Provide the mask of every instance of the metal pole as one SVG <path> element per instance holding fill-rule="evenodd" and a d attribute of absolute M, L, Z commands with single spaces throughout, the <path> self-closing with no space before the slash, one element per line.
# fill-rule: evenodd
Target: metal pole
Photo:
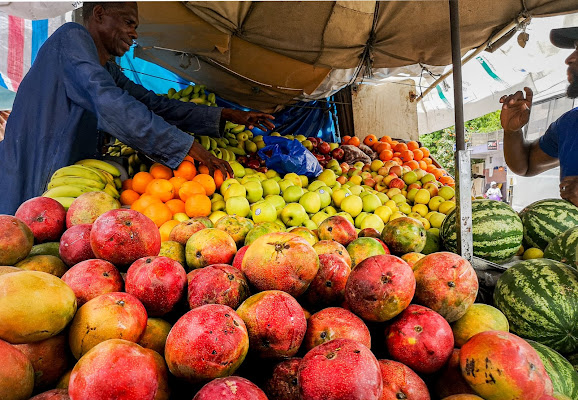
<path fill-rule="evenodd" d="M 453 72 L 454 99 L 455 119 L 456 143 L 455 163 L 456 167 L 456 182 L 457 216 L 456 220 L 458 251 L 462 257 L 466 258 L 471 262 L 473 258 L 473 251 L 471 197 L 471 176 L 470 157 L 469 153 L 466 149 L 463 104 L 462 78 L 461 59 L 460 26 L 459 17 L 459 0 L 449 0 L 452 56 Z"/>

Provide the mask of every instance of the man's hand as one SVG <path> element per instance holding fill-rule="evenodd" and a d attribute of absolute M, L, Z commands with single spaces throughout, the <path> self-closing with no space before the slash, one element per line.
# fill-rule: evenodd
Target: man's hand
<path fill-rule="evenodd" d="M 251 111 L 248 112 L 240 110 L 230 109 L 224 108 L 222 111 L 221 117 L 227 121 L 230 121 L 234 123 L 245 125 L 250 129 L 253 129 L 255 127 L 265 131 L 269 130 L 273 130 L 276 126 L 270 121 L 275 119 L 273 115 Z"/>
<path fill-rule="evenodd" d="M 532 104 L 533 92 L 530 88 L 526 87 L 524 89 L 526 96 L 524 99 L 524 94 L 520 90 L 514 94 L 502 96 L 499 102 L 503 104 L 501 114 L 501 124 L 505 132 L 514 132 L 519 130 L 528 123 Z"/>
<path fill-rule="evenodd" d="M 578 207 L 578 176 L 567 176 L 561 181 L 560 186 L 560 196 L 565 200 L 569 201 Z"/>
<path fill-rule="evenodd" d="M 224 179 L 227 179 L 227 175 L 234 177 L 233 171 L 231 167 L 227 161 L 218 158 L 204 148 L 202 146 L 196 139 L 192 145 L 188 153 L 192 157 L 196 160 L 200 161 L 208 167 L 210 175 L 214 176 L 215 169 L 221 172 Z"/>

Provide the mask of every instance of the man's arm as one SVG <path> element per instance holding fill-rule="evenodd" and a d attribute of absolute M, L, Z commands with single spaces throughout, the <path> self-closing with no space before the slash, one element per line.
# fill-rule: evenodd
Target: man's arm
<path fill-rule="evenodd" d="M 518 175 L 525 176 L 533 176 L 560 165 L 558 159 L 550 156 L 541 149 L 538 140 L 532 142 L 526 141 L 523 135 L 522 128 L 528 123 L 532 104 L 533 93 L 530 88 L 525 87 L 526 98 L 520 90 L 512 95 L 504 96 L 499 100 L 503 104 L 501 114 L 501 123 L 504 130 L 504 153 L 506 163 L 511 171 Z"/>

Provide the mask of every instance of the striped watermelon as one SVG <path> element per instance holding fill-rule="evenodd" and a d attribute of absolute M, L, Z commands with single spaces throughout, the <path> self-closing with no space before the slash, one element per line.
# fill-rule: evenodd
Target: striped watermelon
<path fill-rule="evenodd" d="M 578 350 L 578 271 L 559 262 L 546 259 L 533 259 L 520 262 L 511 267 L 498 279 L 494 292 L 494 305 L 503 312 L 510 324 L 510 330 L 520 336 L 536 341 L 562 353 L 569 353 Z"/>
<path fill-rule="evenodd" d="M 530 345 L 537 351 L 552 382 L 553 386 L 555 392 L 563 394 L 573 399 L 578 399 L 578 374 L 574 369 L 572 364 L 561 355 L 559 353 L 548 347 L 535 341 L 527 340 Z"/>
<path fill-rule="evenodd" d="M 503 202 L 491 200 L 473 200 L 472 206 L 473 255 L 498 263 L 506 261 L 515 255 L 519 249 L 522 241 L 522 233 L 523 229 L 521 221 L 518 215 L 510 206 Z M 455 209 L 448 214 L 441 227 L 440 233 L 444 246 L 448 251 L 457 252 L 456 214 Z"/>
<path fill-rule="evenodd" d="M 524 242 L 524 248 L 535 247 L 544 250 L 550 241 L 560 234 L 573 227 L 578 225 L 578 208 L 568 201 L 560 199 L 548 199 L 535 202 L 525 208 L 519 213 L 523 224 Z"/>
<path fill-rule="evenodd" d="M 549 243 L 544 252 L 544 258 L 546 258 L 562 262 L 571 266 L 578 267 L 578 226 L 569 229 L 556 237 Z"/>

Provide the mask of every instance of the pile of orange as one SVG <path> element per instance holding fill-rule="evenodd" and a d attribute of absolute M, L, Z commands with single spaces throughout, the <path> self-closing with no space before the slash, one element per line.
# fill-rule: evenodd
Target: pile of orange
<path fill-rule="evenodd" d="M 148 172 L 138 172 L 134 177 L 123 182 L 120 201 L 123 206 L 128 206 L 132 209 L 140 212 L 150 218 L 159 227 L 162 241 L 167 240 L 170 232 L 185 217 L 177 219 L 172 218 L 177 214 L 185 214 L 190 218 L 194 217 L 207 216 L 211 214 L 211 203 L 210 196 L 219 189 L 224 180 L 220 171 L 215 172 L 214 177 L 210 175 L 207 167 L 201 164 L 197 170 L 193 159 L 188 156 L 174 171 L 164 165 L 156 163 L 151 166 Z"/>

